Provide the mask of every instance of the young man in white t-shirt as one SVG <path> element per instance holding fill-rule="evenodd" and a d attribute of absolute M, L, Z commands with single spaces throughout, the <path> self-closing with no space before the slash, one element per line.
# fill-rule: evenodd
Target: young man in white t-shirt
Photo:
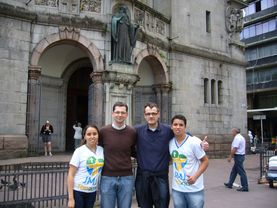
<path fill-rule="evenodd" d="M 171 127 L 175 136 L 170 142 L 169 147 L 170 153 L 173 163 L 172 195 L 173 200 L 175 208 L 204 208 L 204 194 L 203 173 L 208 166 L 208 159 L 204 151 L 200 146 L 201 141 L 199 138 L 186 134 L 186 118 L 182 115 L 177 115 L 172 118 L 171 123 Z"/>

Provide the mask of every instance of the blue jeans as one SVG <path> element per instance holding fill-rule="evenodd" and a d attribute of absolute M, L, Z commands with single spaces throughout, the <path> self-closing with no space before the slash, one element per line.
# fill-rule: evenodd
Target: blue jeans
<path fill-rule="evenodd" d="M 73 192 L 74 196 L 75 204 L 75 208 L 92 208 L 94 205 L 96 197 L 96 192 L 88 193 L 77 191 L 74 190 Z"/>
<path fill-rule="evenodd" d="M 118 208 L 130 208 L 132 203 L 132 199 L 134 184 L 134 176 L 121 176 L 115 177 L 105 176 L 101 176 L 100 188 L 101 200 L 101 208 L 115 208 L 116 202 Z"/>
<path fill-rule="evenodd" d="M 244 189 L 248 189 L 248 182 L 245 170 L 244 169 L 243 163 L 245 159 L 245 155 L 234 155 L 234 165 L 230 174 L 229 180 L 228 183 L 231 187 L 235 180 L 238 173 L 240 175 L 241 185 L 243 188 Z"/>
<path fill-rule="evenodd" d="M 203 208 L 204 206 L 204 190 L 196 192 L 181 192 L 174 190 L 172 190 L 172 196 L 173 200 L 174 208 Z"/>

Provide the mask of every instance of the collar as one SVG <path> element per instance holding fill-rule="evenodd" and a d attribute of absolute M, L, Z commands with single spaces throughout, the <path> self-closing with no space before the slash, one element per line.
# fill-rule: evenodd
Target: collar
<path fill-rule="evenodd" d="M 117 130 L 122 130 L 126 128 L 126 124 L 122 125 L 124 126 L 119 127 L 117 126 L 113 123 L 112 122 L 112 127 Z"/>

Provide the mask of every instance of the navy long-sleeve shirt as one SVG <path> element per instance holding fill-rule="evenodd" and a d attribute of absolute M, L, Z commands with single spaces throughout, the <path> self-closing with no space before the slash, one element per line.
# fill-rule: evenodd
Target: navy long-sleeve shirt
<path fill-rule="evenodd" d="M 169 142 L 174 136 L 174 135 L 169 125 L 160 123 L 155 131 L 150 130 L 147 124 L 134 126 L 137 132 L 137 156 L 138 168 L 142 171 L 149 171 L 153 172 L 169 170 L 168 169 L 170 157 L 169 152 Z"/>

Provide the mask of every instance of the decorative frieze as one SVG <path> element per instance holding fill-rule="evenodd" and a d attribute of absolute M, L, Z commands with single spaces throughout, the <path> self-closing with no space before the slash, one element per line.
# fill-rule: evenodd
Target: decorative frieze
<path fill-rule="evenodd" d="M 80 4 L 79 0 L 59 0 L 59 11 L 64 13 L 75 14 L 79 14 L 79 2 Z"/>
<path fill-rule="evenodd" d="M 147 32 L 155 33 L 166 37 L 167 35 L 167 31 L 166 29 L 168 24 L 161 19 L 157 17 L 153 14 L 149 12 L 141 10 L 142 9 L 135 8 L 134 13 L 134 17 L 135 21 L 141 28 Z"/>
<path fill-rule="evenodd" d="M 99 13 L 101 12 L 101 0 L 81 0 L 80 5 L 80 11 L 94 12 Z"/>
<path fill-rule="evenodd" d="M 35 4 L 37 5 L 48 6 L 53 7 L 57 7 L 58 5 L 58 0 L 35 0 Z"/>
<path fill-rule="evenodd" d="M 77 41 L 79 39 L 80 35 L 80 29 L 78 28 L 66 26 L 60 26 L 59 29 L 59 34 L 61 39 L 72 39 Z"/>

